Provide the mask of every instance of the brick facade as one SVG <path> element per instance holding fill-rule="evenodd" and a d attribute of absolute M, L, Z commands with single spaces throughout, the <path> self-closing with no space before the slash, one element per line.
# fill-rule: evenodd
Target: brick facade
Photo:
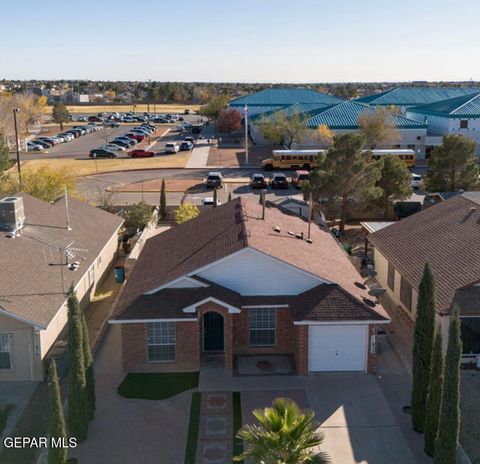
<path fill-rule="evenodd" d="M 308 326 L 303 325 L 301 326 L 295 326 L 294 329 L 295 350 L 294 354 L 295 358 L 295 364 L 296 372 L 301 375 L 308 375 L 308 333 L 309 331 Z"/>

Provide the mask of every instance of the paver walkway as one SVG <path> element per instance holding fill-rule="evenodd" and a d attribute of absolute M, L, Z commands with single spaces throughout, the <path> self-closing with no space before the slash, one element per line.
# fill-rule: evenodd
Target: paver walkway
<path fill-rule="evenodd" d="M 226 464 L 232 462 L 233 438 L 233 401 L 231 392 L 210 392 L 202 394 L 201 402 L 201 410 L 196 461 L 197 464 Z"/>

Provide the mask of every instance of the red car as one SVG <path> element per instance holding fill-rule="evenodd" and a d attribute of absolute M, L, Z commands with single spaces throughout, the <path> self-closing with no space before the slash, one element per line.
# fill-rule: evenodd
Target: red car
<path fill-rule="evenodd" d="M 128 152 L 128 156 L 132 158 L 149 157 L 153 157 L 155 156 L 155 152 L 141 149 L 136 149 Z"/>
<path fill-rule="evenodd" d="M 133 134 L 127 133 L 126 136 L 139 142 L 143 141 L 146 137 L 146 136 L 141 135 L 137 134 Z"/>

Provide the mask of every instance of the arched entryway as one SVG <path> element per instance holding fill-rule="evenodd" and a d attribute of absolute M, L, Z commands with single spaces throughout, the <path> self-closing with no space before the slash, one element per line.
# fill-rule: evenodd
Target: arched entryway
<path fill-rule="evenodd" d="M 210 311 L 203 314 L 203 351 L 207 353 L 224 352 L 224 319 L 222 315 L 217 312 Z"/>

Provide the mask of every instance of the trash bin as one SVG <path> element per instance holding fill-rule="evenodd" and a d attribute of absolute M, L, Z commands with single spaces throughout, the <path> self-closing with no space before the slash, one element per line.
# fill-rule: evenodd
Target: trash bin
<path fill-rule="evenodd" d="M 125 279 L 125 270 L 124 266 L 119 266 L 114 268 L 115 280 L 119 283 L 123 283 Z"/>

